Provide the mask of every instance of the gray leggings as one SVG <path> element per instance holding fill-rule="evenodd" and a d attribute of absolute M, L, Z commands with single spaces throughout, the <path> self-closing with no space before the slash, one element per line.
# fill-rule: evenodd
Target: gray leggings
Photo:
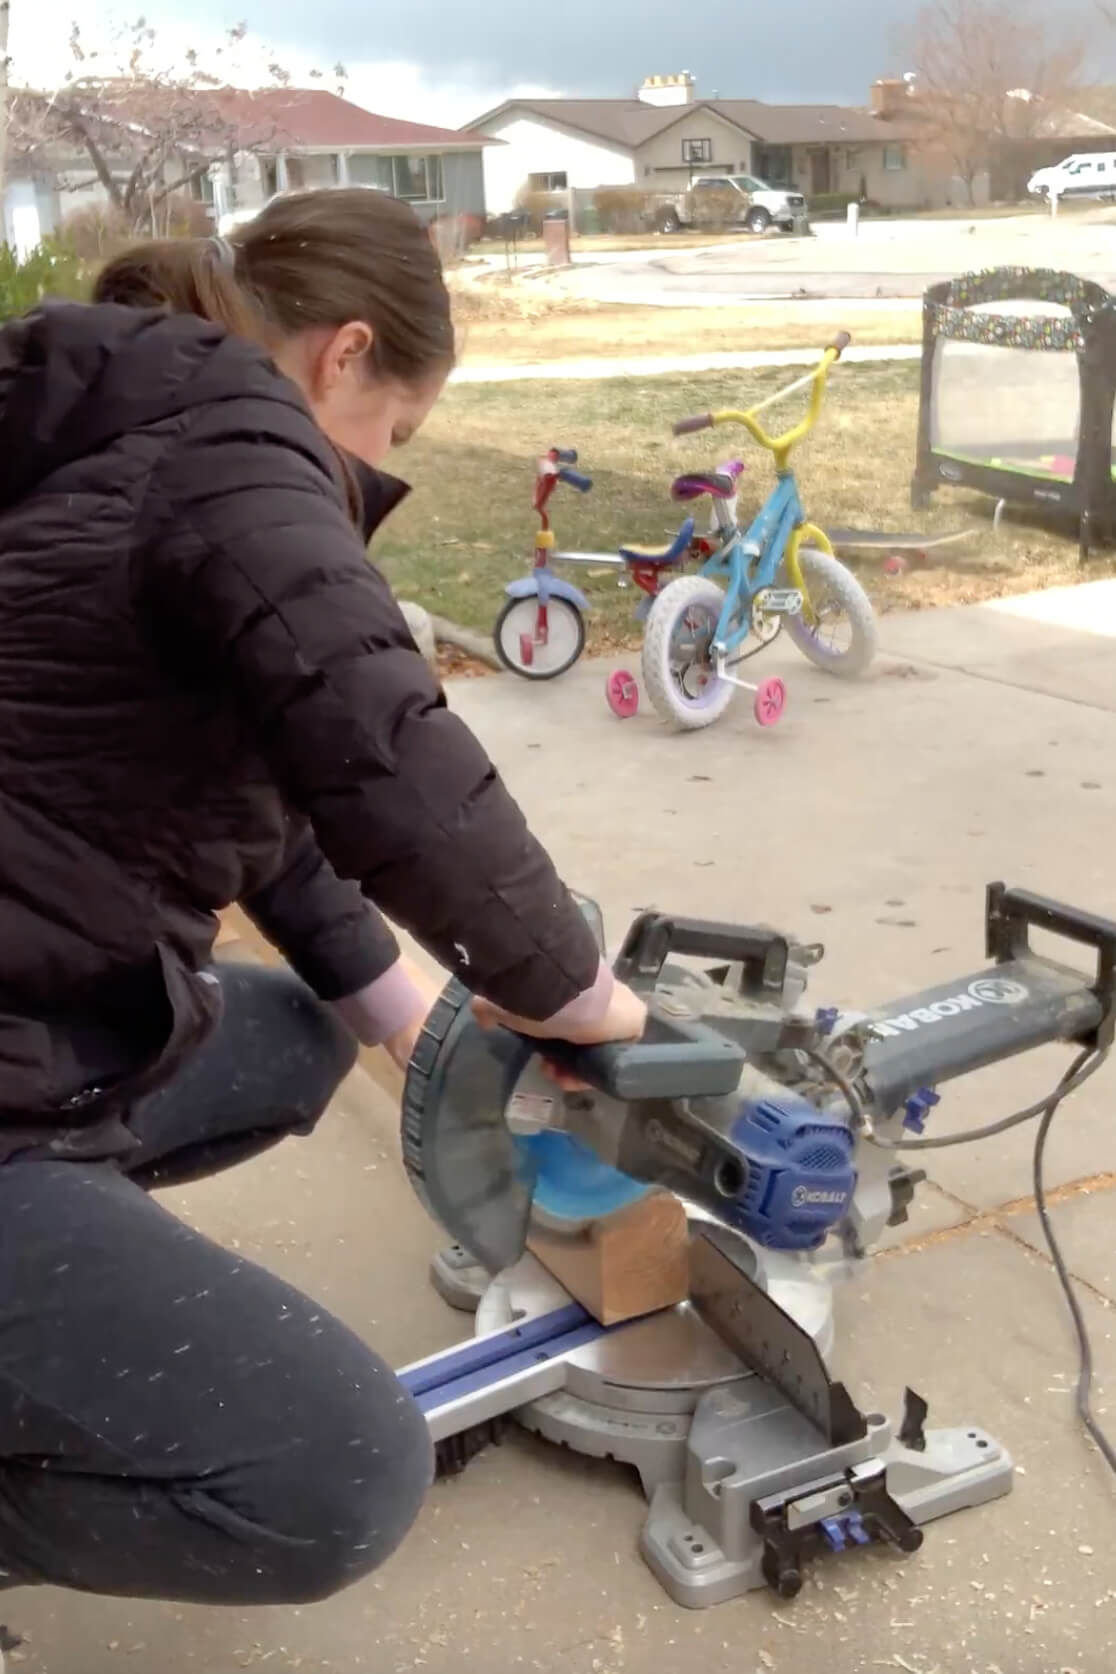
<path fill-rule="evenodd" d="M 225 965 L 218 969 L 225 1010 L 219 1029 L 171 1084 L 139 1105 L 130 1121 L 142 1145 L 121 1164 L 18 1159 L 0 1168 L 0 1565 L 9 1585 L 46 1583 L 101 1593 L 228 1605 L 304 1602 L 324 1598 L 375 1569 L 402 1541 L 433 1476 L 427 1425 L 388 1367 L 335 1318 L 272 1275 L 192 1231 L 150 1198 L 144 1189 L 206 1175 L 313 1126 L 356 1056 L 352 1040 L 307 990 L 288 973 Z"/>

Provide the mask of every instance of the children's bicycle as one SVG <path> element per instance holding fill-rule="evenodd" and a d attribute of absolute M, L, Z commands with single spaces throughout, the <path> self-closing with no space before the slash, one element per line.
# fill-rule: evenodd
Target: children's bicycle
<path fill-rule="evenodd" d="M 533 504 L 539 518 L 532 572 L 506 585 L 508 598 L 494 625 L 494 646 L 505 667 L 524 678 L 539 681 L 555 679 L 574 665 L 584 650 L 589 602 L 582 592 L 555 572 L 554 564 L 573 564 L 621 572 L 621 585 L 630 579 L 643 595 L 636 614 L 642 621 L 665 580 L 672 578 L 692 550 L 695 521 L 688 517 L 673 540 L 660 550 L 629 545 L 616 552 L 558 551 L 547 505 L 560 483 L 584 494 L 592 490 L 592 479 L 574 469 L 579 457 L 574 449 L 551 448 L 538 462 Z M 610 681 L 607 699 L 617 714 L 631 715 L 639 702 L 634 677 L 621 670 Z M 737 475 L 744 467 L 736 461 L 724 469 Z"/>
<path fill-rule="evenodd" d="M 721 424 L 738 423 L 774 457 L 777 481 L 768 499 L 747 530 L 741 531 L 735 515 L 736 483 L 720 472 L 699 472 L 677 479 L 671 492 L 676 501 L 710 496 L 720 541 L 697 574 L 673 579 L 654 598 L 648 615 L 642 653 L 643 679 L 660 717 L 684 729 L 702 728 L 719 718 L 741 686 L 754 692 L 756 720 L 768 726 L 779 718 L 786 699 L 782 681 L 773 679 L 756 686 L 740 677 L 740 666 L 771 643 L 783 627 L 808 660 L 827 672 L 849 678 L 863 674 L 876 652 L 877 628 L 870 601 L 853 575 L 838 561 L 824 532 L 807 522 L 789 460 L 793 448 L 811 431 L 819 416 L 830 371 L 851 339 L 842 331 L 812 371 L 747 411 L 724 410 L 676 422 L 674 435 L 686 435 Z M 776 438 L 767 434 L 757 415 L 806 386 L 811 390 L 807 414 L 796 426 Z"/>

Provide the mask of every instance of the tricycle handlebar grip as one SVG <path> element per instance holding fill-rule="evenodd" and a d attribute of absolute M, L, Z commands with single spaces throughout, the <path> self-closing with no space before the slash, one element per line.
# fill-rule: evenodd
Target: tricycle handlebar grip
<path fill-rule="evenodd" d="M 567 468 L 562 468 L 557 473 L 559 480 L 582 493 L 587 493 L 592 489 L 593 483 L 591 478 L 584 474 Z"/>
<path fill-rule="evenodd" d="M 851 343 L 851 334 L 847 331 L 843 330 L 838 332 L 828 347 L 835 352 L 838 360 Z"/>
<path fill-rule="evenodd" d="M 578 453 L 576 449 L 564 449 L 555 447 L 550 450 L 555 462 L 568 465 L 575 465 L 578 460 Z"/>

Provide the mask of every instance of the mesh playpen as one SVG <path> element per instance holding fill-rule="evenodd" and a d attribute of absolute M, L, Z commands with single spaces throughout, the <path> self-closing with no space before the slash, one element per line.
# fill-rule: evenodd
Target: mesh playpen
<path fill-rule="evenodd" d="M 911 489 L 912 505 L 924 507 L 934 490 L 944 485 L 974 488 L 1004 503 L 1024 504 L 1075 521 L 1082 555 L 1116 530 L 1116 459 L 1112 414 L 1116 397 L 1116 299 L 1100 285 L 1060 272 L 1011 268 L 966 276 L 932 286 L 924 296 L 924 334 L 917 461 Z"/>

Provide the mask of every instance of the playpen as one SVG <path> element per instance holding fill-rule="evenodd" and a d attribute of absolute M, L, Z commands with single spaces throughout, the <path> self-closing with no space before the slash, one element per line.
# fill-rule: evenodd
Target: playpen
<path fill-rule="evenodd" d="M 924 296 L 924 335 L 917 460 L 911 487 L 912 505 L 924 507 L 934 490 L 944 485 L 973 488 L 1006 503 L 1023 504 L 1076 522 L 1081 556 L 1116 530 L 1116 455 L 1113 444 L 1113 410 L 1116 399 L 1116 298 L 1099 285 L 1062 272 L 1010 268 L 962 277 L 932 286 Z"/>

